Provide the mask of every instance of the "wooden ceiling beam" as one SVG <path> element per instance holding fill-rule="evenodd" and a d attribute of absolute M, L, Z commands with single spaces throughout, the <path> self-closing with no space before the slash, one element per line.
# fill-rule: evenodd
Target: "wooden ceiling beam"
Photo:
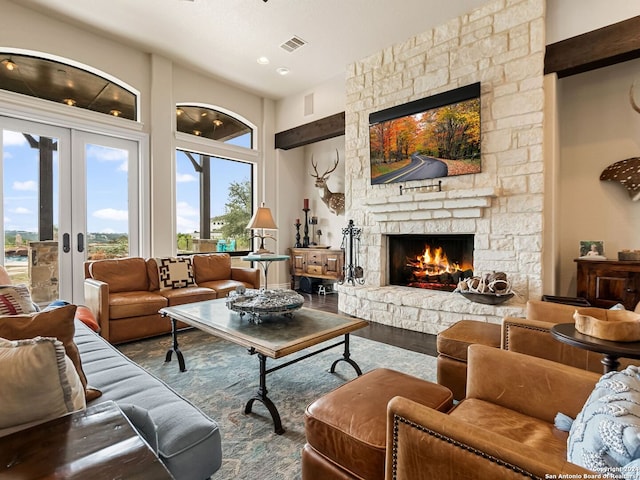
<path fill-rule="evenodd" d="M 558 42 L 546 46 L 545 58 L 545 74 L 556 73 L 561 78 L 585 72 L 599 68 L 634 59 L 640 57 L 640 15 L 629 19 Z"/>
<path fill-rule="evenodd" d="M 276 133 L 275 138 L 275 147 L 281 149 L 287 150 L 324 140 L 340 136 L 345 134 L 345 112 L 341 112 L 282 132 Z"/>

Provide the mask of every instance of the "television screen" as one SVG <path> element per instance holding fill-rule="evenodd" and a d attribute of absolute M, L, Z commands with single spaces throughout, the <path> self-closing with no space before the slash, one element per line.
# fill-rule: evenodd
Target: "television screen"
<path fill-rule="evenodd" d="M 371 184 L 382 184 L 477 173 L 481 172 L 480 131 L 480 82 L 370 114 L 369 118 L 371 178 Z"/>

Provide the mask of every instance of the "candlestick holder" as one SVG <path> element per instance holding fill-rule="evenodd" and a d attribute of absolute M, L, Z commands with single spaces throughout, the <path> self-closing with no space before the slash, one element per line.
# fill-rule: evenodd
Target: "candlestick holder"
<path fill-rule="evenodd" d="M 309 220 L 309 224 L 311 224 L 312 228 L 312 234 L 310 239 L 310 241 L 311 239 L 310 246 L 316 246 L 317 244 L 315 241 L 315 227 L 318 223 L 318 219 L 317 216 L 312 216 Z"/>
<path fill-rule="evenodd" d="M 311 210 L 308 208 L 303 208 L 304 214 L 305 214 L 304 229 L 304 233 L 302 247 L 304 248 L 308 248 L 310 239 L 309 237 L 308 216 L 308 212 Z"/>
<path fill-rule="evenodd" d="M 296 241 L 294 247 L 295 248 L 301 248 L 302 246 L 302 244 L 300 242 L 300 237 L 301 239 L 300 232 L 300 228 L 301 224 L 298 220 L 295 224 L 294 222 L 294 226 L 296 229 L 296 233 L 295 237 Z"/>

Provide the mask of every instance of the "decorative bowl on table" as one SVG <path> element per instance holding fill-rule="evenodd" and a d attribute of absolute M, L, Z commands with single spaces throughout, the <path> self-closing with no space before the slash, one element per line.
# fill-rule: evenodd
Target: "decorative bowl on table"
<path fill-rule="evenodd" d="M 636 342 L 640 341 L 640 314 L 626 310 L 617 310 L 597 308 L 586 308 L 576 309 L 573 316 L 575 323 L 575 329 L 582 334 L 592 336 L 598 339 L 619 342 Z"/>
<path fill-rule="evenodd" d="M 477 293 L 464 291 L 458 292 L 469 300 L 478 303 L 486 304 L 491 305 L 496 305 L 505 302 L 513 297 L 514 293 L 499 294 L 489 293 Z"/>
<path fill-rule="evenodd" d="M 468 277 L 459 281 L 458 285 L 454 291 L 459 293 L 469 300 L 478 303 L 493 305 L 504 303 L 513 297 L 515 293 L 511 288 L 511 284 L 505 272 L 493 272 L 478 276 Z"/>
<path fill-rule="evenodd" d="M 263 315 L 290 314 L 303 306 L 304 301 L 304 297 L 293 290 L 285 289 L 272 290 L 256 289 L 246 289 L 229 293 L 226 302 L 227 307 L 232 311 L 239 312 L 241 316 L 249 312 L 253 317 Z"/>

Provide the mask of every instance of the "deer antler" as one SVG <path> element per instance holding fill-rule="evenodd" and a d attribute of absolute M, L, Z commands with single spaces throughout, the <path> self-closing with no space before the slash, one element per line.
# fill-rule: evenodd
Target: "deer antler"
<path fill-rule="evenodd" d="M 333 172 L 337 168 L 339 161 L 339 154 L 337 148 L 336 151 L 336 157 L 337 157 L 333 167 L 325 172 L 323 176 L 324 177 L 328 175 Z"/>
<path fill-rule="evenodd" d="M 634 98 L 634 91 L 635 83 L 637 82 L 634 81 L 631 86 L 629 92 L 629 97 L 632 108 L 637 112 L 640 113 L 640 106 L 637 105 Z"/>
<path fill-rule="evenodd" d="M 318 172 L 317 167 L 317 163 L 315 163 L 313 159 L 313 154 L 311 158 L 311 163 L 314 169 L 315 173 L 315 175 L 311 173 L 310 175 L 315 178 L 322 179 L 326 178 L 329 174 L 330 174 L 337 168 L 339 161 L 339 156 L 338 151 L 336 148 L 336 153 L 337 157 L 333 167 L 327 170 L 324 174 L 320 175 Z"/>
<path fill-rule="evenodd" d="M 313 159 L 313 155 L 312 153 L 311 159 L 311 163 L 314 169 L 315 173 L 315 175 L 312 173 L 310 173 L 311 176 L 315 178 L 319 178 L 320 176 L 317 170 L 317 163 L 315 163 Z"/>

